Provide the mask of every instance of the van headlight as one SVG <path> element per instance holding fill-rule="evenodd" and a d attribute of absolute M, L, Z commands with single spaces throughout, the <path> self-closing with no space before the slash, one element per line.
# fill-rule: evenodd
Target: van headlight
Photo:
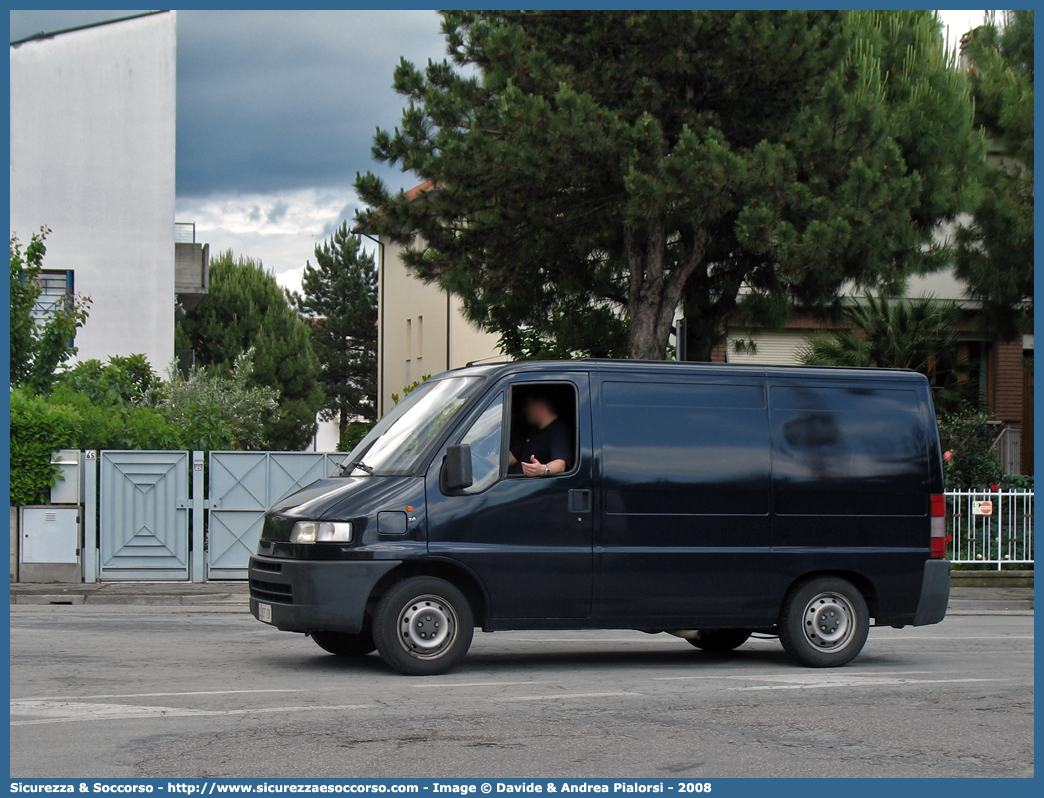
<path fill-rule="evenodd" d="M 298 521 L 293 527 L 290 537 L 290 542 L 304 544 L 310 544 L 320 542 L 335 542 L 339 543 L 350 542 L 352 537 L 352 526 L 350 522 L 330 522 Z"/>

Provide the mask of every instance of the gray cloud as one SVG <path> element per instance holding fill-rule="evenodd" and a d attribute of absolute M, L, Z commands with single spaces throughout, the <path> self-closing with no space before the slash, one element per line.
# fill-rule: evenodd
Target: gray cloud
<path fill-rule="evenodd" d="M 413 177 L 374 162 L 370 150 L 375 127 L 395 127 L 404 103 L 391 87 L 393 71 L 402 56 L 418 64 L 444 57 L 445 43 L 434 11 L 184 11 L 178 11 L 177 186 L 179 198 L 204 197 L 216 194 L 276 193 L 300 189 L 350 186 L 357 172 L 373 170 L 396 186 L 413 185 Z M 124 11 L 11 11 L 11 39 L 129 15 L 136 12 Z"/>
<path fill-rule="evenodd" d="M 419 64 L 442 56 L 445 46 L 434 11 L 328 11 L 306 12 L 179 11 L 178 136 L 178 193 L 183 196 L 204 195 L 214 192 L 270 192 L 306 187 L 344 186 L 350 184 L 358 171 L 377 170 L 396 185 L 412 183 L 412 176 L 402 176 L 373 162 L 370 150 L 375 127 L 393 127 L 399 120 L 403 103 L 391 87 L 393 71 L 402 55 Z"/>
<path fill-rule="evenodd" d="M 359 204 L 350 202 L 343 207 L 337 218 L 326 223 L 322 229 L 321 235 L 324 239 L 330 237 L 341 226 L 342 222 L 347 221 L 351 224 Z"/>
<path fill-rule="evenodd" d="M 267 220 L 269 224 L 274 224 L 281 220 L 286 214 L 289 209 L 289 203 L 284 200 L 278 200 L 269 211 L 267 215 Z"/>

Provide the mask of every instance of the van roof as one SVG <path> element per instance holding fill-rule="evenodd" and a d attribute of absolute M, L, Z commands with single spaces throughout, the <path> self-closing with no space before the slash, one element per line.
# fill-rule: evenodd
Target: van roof
<path fill-rule="evenodd" d="M 832 379 L 875 380 L 926 382 L 926 378 L 920 373 L 909 369 L 833 367 L 794 365 L 745 365 L 725 363 L 610 359 L 596 359 L 511 361 L 481 364 L 471 364 L 451 372 L 456 375 L 497 376 L 512 373 L 550 373 L 580 369 L 588 371 L 609 372 L 625 371 L 630 372 L 659 373 L 698 372 L 724 374 L 741 374 L 750 376 L 805 377 L 816 377 Z"/>

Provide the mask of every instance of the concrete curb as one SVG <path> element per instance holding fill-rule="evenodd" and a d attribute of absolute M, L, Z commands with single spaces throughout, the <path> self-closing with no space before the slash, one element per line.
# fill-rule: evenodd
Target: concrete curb
<path fill-rule="evenodd" d="M 119 605 L 142 606 L 220 606 L 246 607 L 249 600 L 248 585 L 244 582 L 180 583 L 148 583 L 115 582 L 109 583 L 55 584 L 11 584 L 10 589 L 11 605 L 81 605 L 112 606 Z"/>
<path fill-rule="evenodd" d="M 244 607 L 248 605 L 248 597 L 229 594 L 200 596 L 154 595 L 91 595 L 75 594 L 49 595 L 45 594 L 23 595 L 11 595 L 11 605 L 63 605 L 122 606 L 130 605 L 143 606 L 191 606 L 195 607 L 216 606 L 240 606 Z"/>
<path fill-rule="evenodd" d="M 1030 570 L 1012 571 L 987 571 L 953 570 L 951 574 L 951 587 L 986 587 L 1009 588 L 1034 588 L 1034 571 Z"/>
<path fill-rule="evenodd" d="M 1007 609 L 989 610 L 951 610 L 947 609 L 946 617 L 970 616 L 1032 616 L 1035 614 L 1033 610 L 1011 610 Z"/>

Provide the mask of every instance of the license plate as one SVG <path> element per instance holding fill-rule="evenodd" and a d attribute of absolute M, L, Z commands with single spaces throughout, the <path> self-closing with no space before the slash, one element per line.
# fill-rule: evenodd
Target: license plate
<path fill-rule="evenodd" d="M 258 605 L 258 619 L 263 622 L 268 623 L 272 623 L 272 609 L 271 605 L 260 603 Z"/>

